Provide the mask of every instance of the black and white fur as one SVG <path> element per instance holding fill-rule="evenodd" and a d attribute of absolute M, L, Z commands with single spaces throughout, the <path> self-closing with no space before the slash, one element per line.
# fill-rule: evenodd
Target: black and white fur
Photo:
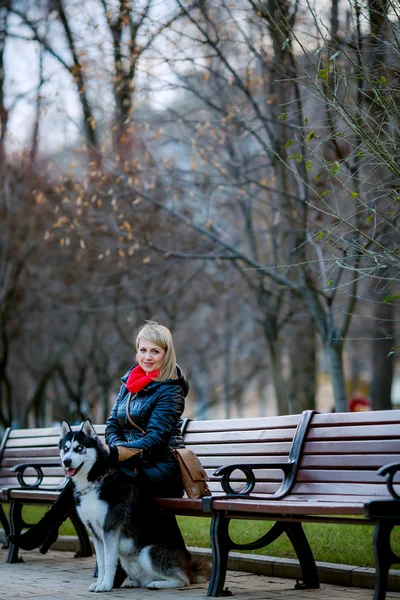
<path fill-rule="evenodd" d="M 59 446 L 61 463 L 73 484 L 77 508 L 80 517 L 92 534 L 97 558 L 98 574 L 97 582 L 88 587 L 90 591 L 103 592 L 112 590 L 118 559 L 129 578 L 125 583 L 125 587 L 145 587 L 153 589 L 174 588 L 185 586 L 195 582 L 204 581 L 206 567 L 191 560 L 189 552 L 180 544 L 171 539 L 171 532 L 164 536 L 158 509 L 150 498 L 145 497 L 119 469 L 112 468 L 109 454 L 102 445 L 89 419 L 82 424 L 80 431 L 72 431 L 68 423 L 62 421 Z"/>

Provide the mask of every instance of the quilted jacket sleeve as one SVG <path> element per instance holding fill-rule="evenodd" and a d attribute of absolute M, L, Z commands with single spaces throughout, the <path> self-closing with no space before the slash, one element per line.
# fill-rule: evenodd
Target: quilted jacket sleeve
<path fill-rule="evenodd" d="M 113 408 L 110 416 L 107 420 L 105 434 L 105 440 L 108 445 L 111 446 L 123 445 L 126 441 L 126 439 L 122 428 L 118 421 L 117 413 L 120 399 L 125 386 L 122 384 L 118 394 Z"/>
<path fill-rule="evenodd" d="M 152 454 L 164 449 L 168 446 L 171 436 L 177 425 L 184 409 L 184 399 L 180 386 L 170 386 L 166 385 L 159 388 L 154 408 L 147 423 L 145 435 L 138 433 L 138 437 L 129 442 L 119 440 L 118 445 L 128 447 L 143 449 L 143 458 L 147 459 L 151 458 Z M 108 443 L 116 443 L 114 442 L 108 441 Z"/>

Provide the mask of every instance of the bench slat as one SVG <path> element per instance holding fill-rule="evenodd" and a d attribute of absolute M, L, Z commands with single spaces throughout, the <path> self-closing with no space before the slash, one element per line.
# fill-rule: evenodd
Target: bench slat
<path fill-rule="evenodd" d="M 316 470 L 300 469 L 297 476 L 297 481 L 302 482 L 340 482 L 338 483 L 347 482 L 374 483 L 381 484 L 386 486 L 383 478 L 377 474 L 375 469 L 371 470 L 356 470 L 352 469 L 344 470 Z"/>
<path fill-rule="evenodd" d="M 340 489 L 340 495 L 352 495 L 373 496 L 377 495 L 389 497 L 385 483 L 379 484 L 362 484 L 342 482 L 340 486 L 338 486 L 337 482 L 317 483 L 311 483 L 306 482 L 302 483 L 296 483 L 291 491 L 291 495 L 297 495 L 301 494 L 313 498 L 318 495 L 337 495 Z"/>
<path fill-rule="evenodd" d="M 394 439 L 399 440 L 399 425 L 391 423 L 392 424 L 379 424 L 369 425 L 371 424 L 358 425 L 350 424 L 346 426 L 342 425 L 326 427 L 317 427 L 314 425 L 311 426 L 308 433 L 307 439 L 311 441 L 320 439 L 327 440 L 355 440 L 361 437 L 363 440 L 384 439 Z"/>
<path fill-rule="evenodd" d="M 279 416 L 255 418 L 231 419 L 196 421 L 190 421 L 187 425 L 185 432 L 185 436 L 190 433 L 195 433 L 229 431 L 238 431 L 272 429 L 283 429 L 287 427 L 292 428 L 297 426 L 299 419 L 299 415 L 287 415 L 283 416 Z"/>
<path fill-rule="evenodd" d="M 313 502 L 311 501 L 306 503 L 300 498 L 297 502 L 295 497 L 291 502 L 283 500 L 275 501 L 270 501 L 266 498 L 249 502 L 245 500 L 228 500 L 216 498 L 213 502 L 213 509 L 219 510 L 229 511 L 233 519 L 235 514 L 240 517 L 243 513 L 247 513 L 255 518 L 261 515 L 269 517 L 273 515 L 277 518 L 287 515 L 311 516 L 322 515 L 335 515 L 346 516 L 363 515 L 363 510 L 364 502 L 357 498 L 348 497 L 345 501 L 339 496 L 336 502 L 334 498 L 329 501 Z M 366 523 L 363 519 L 359 524 Z"/>
<path fill-rule="evenodd" d="M 56 487 L 60 486 L 64 481 L 66 477 L 60 476 L 56 477 L 49 477 L 44 479 L 40 486 L 41 489 L 47 486 Z M 32 476 L 25 476 L 24 480 L 26 484 L 31 485 L 35 483 L 37 478 Z M 8 487 L 19 487 L 18 481 L 14 481 L 13 484 L 11 481 L 9 485 L 4 485 L 1 482 L 1 488 L 4 489 Z"/>
<path fill-rule="evenodd" d="M 349 467 L 349 455 L 304 455 L 301 460 L 300 464 L 301 468 L 334 468 Z M 394 462 L 400 462 L 400 453 L 397 452 L 392 454 L 378 454 L 372 455 L 368 454 L 351 456 L 351 467 L 359 469 L 363 469 L 363 468 L 376 470 L 382 466 Z"/>
<path fill-rule="evenodd" d="M 389 453 L 398 454 L 400 442 L 399 439 L 395 440 L 379 440 L 374 441 L 370 440 L 366 441 L 359 439 L 360 440 L 332 441 L 327 442 L 321 441 L 306 441 L 304 448 L 304 454 L 328 454 L 333 456 L 335 454 L 347 454 L 351 460 L 352 454 L 384 454 Z"/>
<path fill-rule="evenodd" d="M 59 437 L 59 433 L 57 436 L 37 437 L 32 437 L 27 440 L 22 438 L 14 438 L 10 439 L 7 443 L 7 449 L 16 449 L 21 448 L 26 449 L 30 448 L 34 449 L 39 448 L 43 448 L 43 449 L 48 447 L 57 448 L 58 452 Z M 99 438 L 102 439 L 102 436 L 99 435 Z"/>
<path fill-rule="evenodd" d="M 45 478 L 49 476 L 59 476 L 64 474 L 64 469 L 62 469 L 60 464 L 60 467 L 43 467 L 42 470 Z M 0 483 L 3 478 L 12 477 L 17 478 L 17 474 L 10 473 L 10 469 L 0 469 Z M 35 472 L 34 469 L 27 469 L 24 474 L 31 476 L 35 476 Z"/>
<path fill-rule="evenodd" d="M 213 456 L 234 455 L 241 456 L 245 455 L 250 456 L 267 456 L 273 454 L 288 455 L 291 447 L 291 442 L 284 442 L 282 443 L 263 443 L 227 444 L 216 445 L 212 444 L 204 445 L 192 445 L 188 443 L 184 445 L 192 450 L 199 456 Z"/>
<path fill-rule="evenodd" d="M 185 445 L 198 444 L 199 446 L 204 444 L 216 446 L 219 444 L 236 444 L 240 442 L 247 443 L 277 441 L 290 443 L 292 440 L 295 432 L 295 428 L 288 428 L 290 429 L 280 430 L 275 429 L 271 430 L 257 430 L 241 431 L 214 433 L 189 433 L 185 434 Z"/>
<path fill-rule="evenodd" d="M 396 423 L 400 423 L 400 410 L 384 410 L 380 411 L 351 412 L 341 413 L 316 413 L 313 417 L 312 426 L 322 426 L 327 425 L 331 426 L 347 424 L 352 425 L 359 425 L 360 423 L 373 424 L 378 424 L 387 423 L 391 424 Z"/>
<path fill-rule="evenodd" d="M 51 437 L 58 438 L 60 434 L 60 427 L 50 427 L 52 428 L 12 429 L 9 435 L 9 439 L 16 439 L 20 438 L 25 439 L 39 437 Z M 98 435 L 104 435 L 105 425 L 98 424 L 93 426 L 94 427 Z M 72 430 L 79 430 L 81 426 L 72 426 Z"/>

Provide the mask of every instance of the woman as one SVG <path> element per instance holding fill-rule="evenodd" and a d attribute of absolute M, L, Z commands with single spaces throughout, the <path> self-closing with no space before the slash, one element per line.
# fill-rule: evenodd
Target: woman
<path fill-rule="evenodd" d="M 188 383 L 177 364 L 171 333 L 167 328 L 155 322 L 147 322 L 140 330 L 136 339 L 137 362 L 122 378 L 122 384 L 111 414 L 106 423 L 105 440 L 113 461 L 132 479 L 132 483 L 141 488 L 152 497 L 182 497 L 183 489 L 179 466 L 170 449 L 184 446 L 181 431 L 181 418 L 184 408 L 184 401 L 189 389 Z M 45 554 L 58 537 L 59 527 L 74 507 L 72 484 L 68 483 L 58 498 L 39 522 L 21 535 L 10 535 L 9 540 L 15 545 L 27 551 L 40 546 L 40 551 Z M 178 539 L 179 544 L 184 544 L 174 516 L 164 516 L 165 528 L 171 531 L 171 539 Z"/>

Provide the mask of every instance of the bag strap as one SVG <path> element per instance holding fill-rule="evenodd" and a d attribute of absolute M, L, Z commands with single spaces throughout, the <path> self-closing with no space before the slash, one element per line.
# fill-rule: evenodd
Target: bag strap
<path fill-rule="evenodd" d="M 133 395 L 134 394 L 130 393 L 127 404 L 126 413 L 127 418 L 131 425 L 138 430 L 143 434 L 146 434 L 146 431 L 144 430 L 134 422 L 130 416 L 129 411 L 130 403 Z M 189 418 L 184 418 L 182 423 L 181 430 L 181 434 L 183 435 L 189 422 L 193 420 Z"/>
<path fill-rule="evenodd" d="M 127 404 L 126 412 L 126 416 L 131 425 L 138 430 L 143 434 L 146 434 L 146 431 L 144 430 L 134 422 L 130 416 L 129 411 L 130 403 L 133 395 L 134 394 L 130 393 Z"/>

